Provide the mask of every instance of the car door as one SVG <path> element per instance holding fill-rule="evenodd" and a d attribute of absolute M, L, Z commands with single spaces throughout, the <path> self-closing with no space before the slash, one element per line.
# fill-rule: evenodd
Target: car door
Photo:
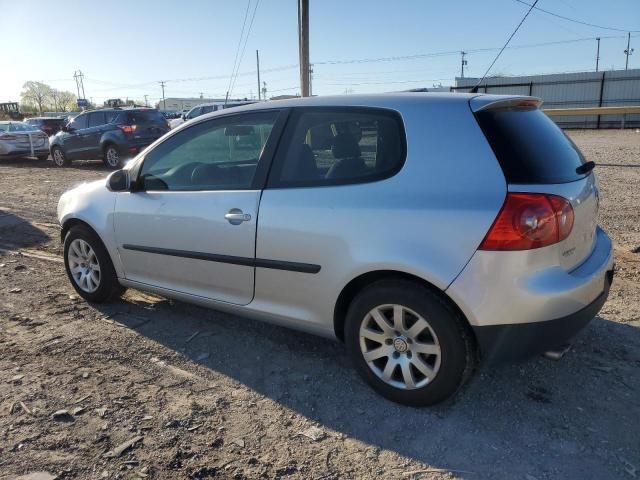
<path fill-rule="evenodd" d="M 102 155 L 100 141 L 106 122 L 106 117 L 105 112 L 100 111 L 88 113 L 88 128 L 85 130 L 83 140 L 82 138 L 84 153 L 85 158 L 98 158 Z"/>
<path fill-rule="evenodd" d="M 66 134 L 64 140 L 64 148 L 68 157 L 73 158 L 81 158 L 84 152 L 84 134 L 88 125 L 88 114 L 81 114 L 76 117 L 68 124 L 69 130 Z"/>
<path fill-rule="evenodd" d="M 135 282 L 240 305 L 248 304 L 253 299 L 256 226 L 261 192 L 284 118 L 285 112 L 270 110 L 258 112 L 229 115 L 199 122 L 168 137 L 145 155 L 136 177 L 134 191 L 118 193 L 114 216 L 115 236 L 126 279 Z"/>

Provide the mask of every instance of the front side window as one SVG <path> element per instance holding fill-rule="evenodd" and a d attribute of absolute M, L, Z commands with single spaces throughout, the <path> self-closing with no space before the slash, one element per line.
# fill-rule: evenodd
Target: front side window
<path fill-rule="evenodd" d="M 75 118 L 70 124 L 71 127 L 77 130 L 87 128 L 87 115 L 80 115 L 76 117 Z"/>
<path fill-rule="evenodd" d="M 318 108 L 299 110 L 293 113 L 290 123 L 293 127 L 289 129 L 278 155 L 269 183 L 270 187 L 289 187 L 322 186 L 367 182 L 389 177 L 394 174 L 402 167 L 405 157 L 405 141 L 403 128 L 399 115 L 390 111 L 379 109 L 347 108 Z"/>
<path fill-rule="evenodd" d="M 200 115 L 201 108 L 199 107 L 197 108 L 195 108 L 188 113 L 187 118 L 190 119 L 194 118 Z"/>
<path fill-rule="evenodd" d="M 145 190 L 166 190 L 175 191 L 241 189 L 251 188 L 253 180 L 261 154 L 278 116 L 278 112 L 266 112 L 239 115 L 202 122 L 180 131 L 163 142 L 146 155 L 140 174 L 140 179 Z"/>
<path fill-rule="evenodd" d="M 88 124 L 89 128 L 103 125 L 106 123 L 105 118 L 105 113 L 103 112 L 93 112 L 88 115 Z"/>

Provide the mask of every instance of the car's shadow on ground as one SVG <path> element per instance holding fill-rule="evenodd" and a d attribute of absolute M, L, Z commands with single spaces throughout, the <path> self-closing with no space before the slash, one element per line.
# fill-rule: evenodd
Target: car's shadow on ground
<path fill-rule="evenodd" d="M 20 168 L 39 168 L 56 170 L 61 168 L 56 166 L 50 158 L 46 160 L 38 160 L 34 158 L 4 158 L 0 160 L 0 167 L 4 166 L 8 166 Z M 77 169 L 91 171 L 104 171 L 106 175 L 112 171 L 106 167 L 102 160 L 78 160 L 73 162 L 68 166 L 64 167 L 64 169 Z"/>
<path fill-rule="evenodd" d="M 0 249 L 9 250 L 34 247 L 45 244 L 50 240 L 50 236 L 27 220 L 19 216 L 0 209 Z"/>
<path fill-rule="evenodd" d="M 118 322 L 206 367 L 229 377 L 320 424 L 369 445 L 374 456 L 379 449 L 388 449 L 439 468 L 452 470 L 460 478 L 611 478 L 612 471 L 624 472 L 622 460 L 608 457 L 598 446 L 607 443 L 609 452 L 619 445 L 621 449 L 638 444 L 637 419 L 640 412 L 636 399 L 640 391 L 639 368 L 640 328 L 597 318 L 579 337 L 571 352 L 560 362 L 538 358 L 524 364 L 480 369 L 470 383 L 447 405 L 424 409 L 415 409 L 394 404 L 379 397 L 357 377 L 341 344 L 252 320 L 164 300 L 156 302 L 134 292 L 119 303 L 97 307 L 106 315 L 113 315 Z M 522 452 L 537 451 L 552 457 L 563 456 L 553 470 L 544 471 L 544 459 L 522 456 Z M 210 354 L 206 360 L 197 362 L 204 354 Z M 187 343 L 195 332 L 201 333 Z"/>

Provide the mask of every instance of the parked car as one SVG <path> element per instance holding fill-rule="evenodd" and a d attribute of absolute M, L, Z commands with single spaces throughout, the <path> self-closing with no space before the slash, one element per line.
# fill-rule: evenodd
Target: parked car
<path fill-rule="evenodd" d="M 58 208 L 67 274 L 76 291 L 89 302 L 105 302 L 131 287 L 343 340 L 358 372 L 377 392 L 394 401 L 414 406 L 429 405 L 450 398 L 473 372 L 476 360 L 513 361 L 543 352 L 559 354 L 605 303 L 613 276 L 613 249 L 609 237 L 597 224 L 598 192 L 593 165 L 539 108 L 541 101 L 530 97 L 485 95 L 404 93 L 366 96 L 322 97 L 256 104 L 202 116 L 165 136 L 110 178 L 81 186 L 61 195 Z"/>
<path fill-rule="evenodd" d="M 46 134 L 35 127 L 22 122 L 8 121 L 0 121 L 0 158 L 5 157 L 35 157 L 41 160 L 46 160 L 49 155 L 49 141 Z"/>
<path fill-rule="evenodd" d="M 181 116 L 169 122 L 171 128 L 175 128 L 185 122 L 198 117 L 202 115 L 220 110 L 256 103 L 255 101 L 243 101 L 233 100 L 235 101 L 223 102 L 215 102 L 202 104 L 195 107 L 186 112 L 183 112 Z"/>
<path fill-rule="evenodd" d="M 61 130 L 65 123 L 65 118 L 38 117 L 34 117 L 23 120 L 24 122 L 44 132 L 49 136 L 54 135 Z"/>
<path fill-rule="evenodd" d="M 55 165 L 61 167 L 68 166 L 74 159 L 102 159 L 107 167 L 113 169 L 122 167 L 127 158 L 134 156 L 169 130 L 168 122 L 156 109 L 144 108 L 136 108 L 122 109 L 115 107 L 88 111 L 81 113 L 63 127 L 63 130 L 51 138 L 50 150 Z"/>

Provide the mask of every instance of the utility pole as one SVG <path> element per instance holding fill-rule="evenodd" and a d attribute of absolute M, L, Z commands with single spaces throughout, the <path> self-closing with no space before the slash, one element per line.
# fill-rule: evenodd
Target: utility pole
<path fill-rule="evenodd" d="M 629 56 L 633 53 L 634 49 L 632 48 L 630 48 L 630 32 L 628 32 L 628 39 L 626 51 L 625 49 L 624 52 L 626 55 L 626 59 L 625 70 L 629 70 L 628 69 Z"/>
<path fill-rule="evenodd" d="M 164 110 L 166 111 L 166 107 L 165 92 L 165 88 L 164 90 L 165 85 L 165 81 L 161 81 L 159 82 L 160 84 L 162 89 L 162 93 L 163 109 Z"/>
<path fill-rule="evenodd" d="M 80 89 L 78 79 L 78 72 L 76 71 L 74 71 L 74 73 L 73 77 L 76 83 L 77 91 L 77 97 L 80 98 Z"/>
<path fill-rule="evenodd" d="M 598 72 L 599 65 L 599 61 L 600 57 L 599 58 L 600 44 L 600 37 L 598 37 L 596 38 L 597 42 L 597 47 L 596 60 L 596 64 L 595 71 Z"/>
<path fill-rule="evenodd" d="M 313 96 L 313 91 L 312 86 L 314 69 L 313 71 L 313 64 L 310 64 L 309 71 L 309 96 Z"/>
<path fill-rule="evenodd" d="M 148 101 L 147 99 L 148 95 L 146 94 L 144 94 L 145 104 L 146 107 L 150 106 L 148 105 Z"/>
<path fill-rule="evenodd" d="M 299 36 L 299 57 L 300 71 L 301 93 L 302 98 L 310 96 L 309 79 L 309 0 L 298 0 L 298 14 Z"/>
<path fill-rule="evenodd" d="M 83 97 L 85 100 L 86 98 L 86 96 L 84 88 L 83 78 L 83 74 L 80 70 L 79 72 L 80 81 Z"/>
<path fill-rule="evenodd" d="M 466 61 L 465 57 L 467 53 L 463 51 L 461 51 L 461 78 L 464 78 L 464 68 L 467 64 L 467 59 Z"/>
<path fill-rule="evenodd" d="M 256 54 L 257 74 L 258 94 L 258 100 L 261 100 L 260 89 L 261 85 L 260 74 L 260 69 L 259 54 L 259 50 L 256 50 Z"/>

